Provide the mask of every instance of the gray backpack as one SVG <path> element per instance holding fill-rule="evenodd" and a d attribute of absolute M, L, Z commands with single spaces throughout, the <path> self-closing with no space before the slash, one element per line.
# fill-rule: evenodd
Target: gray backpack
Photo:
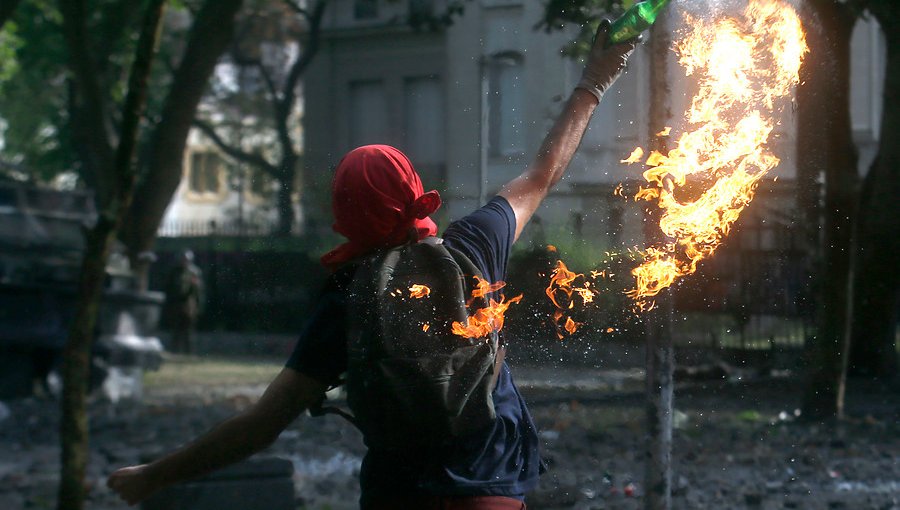
<path fill-rule="evenodd" d="M 473 311 L 487 306 L 486 297 L 472 298 L 472 291 L 482 274 L 464 254 L 443 244 L 441 239 L 433 237 L 376 253 L 360 262 L 349 287 L 348 314 L 348 369 L 346 379 L 347 401 L 357 426 L 363 433 L 366 444 L 371 448 L 398 450 L 413 448 L 439 448 L 451 439 L 479 430 L 493 423 L 495 416 L 492 393 L 505 353 L 496 331 L 482 338 L 466 338 L 451 333 L 453 322 L 465 323 Z"/>

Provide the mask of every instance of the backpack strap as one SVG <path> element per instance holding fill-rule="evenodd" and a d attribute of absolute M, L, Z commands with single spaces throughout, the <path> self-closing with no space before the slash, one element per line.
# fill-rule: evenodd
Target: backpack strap
<path fill-rule="evenodd" d="M 496 384 L 505 358 L 506 350 L 506 345 L 499 345 L 498 347 L 494 364 L 494 373 L 493 371 L 491 386 L 492 390 L 496 388 Z"/>
<path fill-rule="evenodd" d="M 324 397 L 308 409 L 310 416 L 317 417 L 323 416 L 329 414 L 334 414 L 344 418 L 357 428 L 361 430 L 358 420 L 350 413 L 336 406 L 323 406 L 325 399 Z"/>

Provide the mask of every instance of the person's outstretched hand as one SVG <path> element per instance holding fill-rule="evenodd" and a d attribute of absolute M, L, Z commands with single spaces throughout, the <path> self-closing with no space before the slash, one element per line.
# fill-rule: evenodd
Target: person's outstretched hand
<path fill-rule="evenodd" d="M 132 506 L 144 500 L 159 488 L 152 482 L 147 470 L 147 465 L 138 465 L 119 469 L 110 475 L 107 481 L 107 486 L 116 493 L 123 500 L 130 506 Z"/>
<path fill-rule="evenodd" d="M 610 24 L 609 20 L 603 20 L 598 27 L 581 79 L 576 87 L 586 90 L 591 93 L 600 101 L 605 91 L 612 85 L 622 72 L 629 56 L 634 50 L 639 41 L 639 37 L 634 39 L 606 47 L 607 37 Z"/>

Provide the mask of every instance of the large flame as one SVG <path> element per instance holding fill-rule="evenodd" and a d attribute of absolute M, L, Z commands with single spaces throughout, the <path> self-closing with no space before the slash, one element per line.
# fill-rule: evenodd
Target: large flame
<path fill-rule="evenodd" d="M 648 168 L 643 175 L 649 186 L 640 190 L 634 198 L 656 201 L 661 210 L 660 228 L 669 241 L 645 250 L 643 263 L 632 271 L 637 283 L 627 295 L 639 301 L 655 295 L 681 277 L 694 272 L 699 261 L 713 254 L 743 209 L 752 199 L 757 183 L 780 161 L 765 147 L 777 119 L 798 80 L 798 70 L 807 48 L 800 21 L 794 9 L 782 0 L 751 0 L 739 18 L 724 17 L 709 21 L 688 17 L 689 32 L 677 45 L 679 61 L 689 75 L 697 76 L 699 88 L 684 119 L 692 129 L 679 136 L 675 148 L 666 154 L 653 151 L 645 162 Z M 699 183 L 712 182 L 697 199 L 682 201 L 674 195 L 690 179 Z M 622 162 L 629 162 L 640 152 L 636 150 Z"/>

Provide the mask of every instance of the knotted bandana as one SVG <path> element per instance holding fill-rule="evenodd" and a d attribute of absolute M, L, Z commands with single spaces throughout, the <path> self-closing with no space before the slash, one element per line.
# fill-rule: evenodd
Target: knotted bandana
<path fill-rule="evenodd" d="M 398 149 L 385 145 L 368 145 L 352 150 L 339 163 L 334 177 L 332 191 L 332 207 L 335 220 L 332 228 L 349 240 L 324 255 L 320 261 L 332 271 L 342 264 L 376 249 L 400 245 L 414 236 L 419 239 L 437 234 L 437 226 L 428 216 L 441 206 L 440 194 L 433 190 L 425 193 L 420 178 L 407 157 Z"/>

